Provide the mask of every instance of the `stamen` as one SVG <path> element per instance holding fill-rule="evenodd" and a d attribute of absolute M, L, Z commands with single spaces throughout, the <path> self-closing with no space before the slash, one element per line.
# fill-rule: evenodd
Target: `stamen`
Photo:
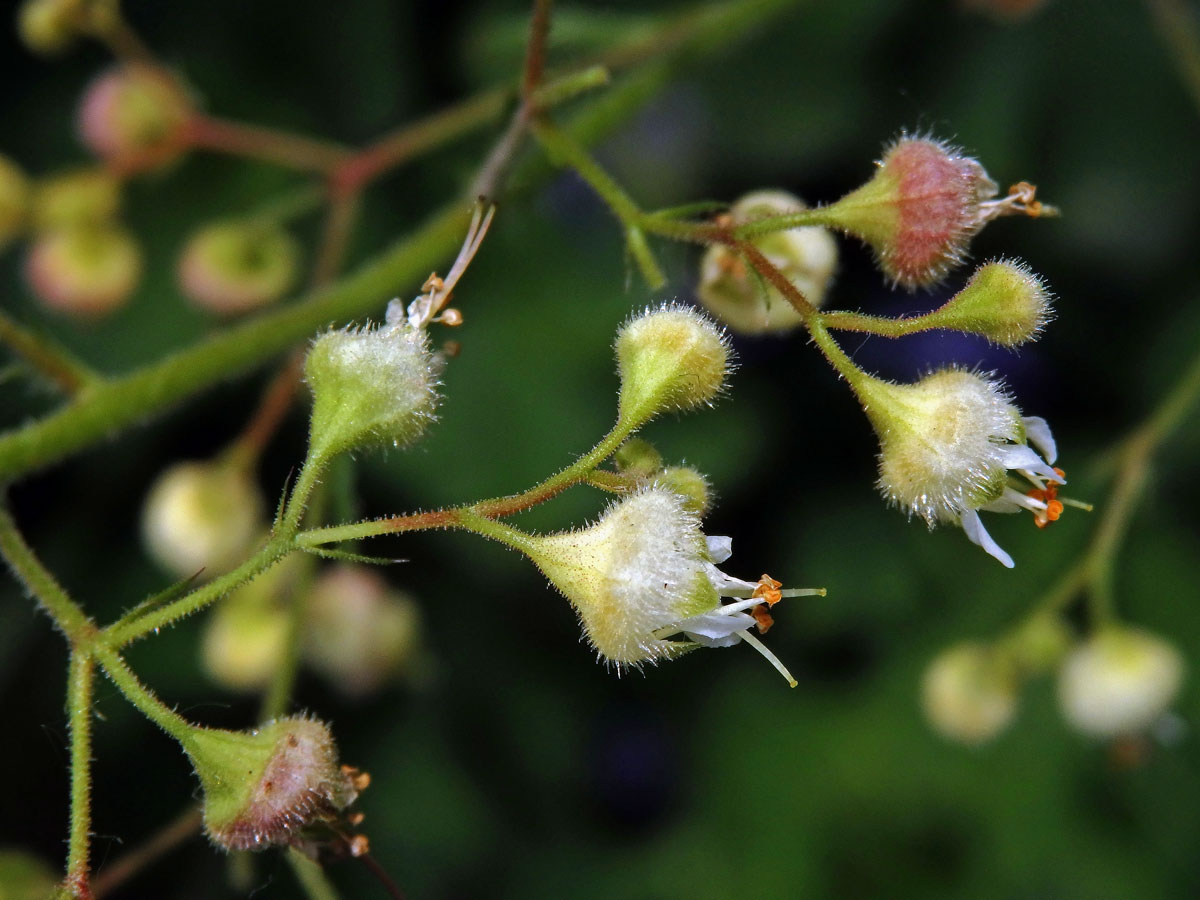
<path fill-rule="evenodd" d="M 744 641 L 748 643 L 769 661 L 772 665 L 788 682 L 790 687 L 795 688 L 799 684 L 778 658 L 754 636 L 747 632 L 739 632 L 738 636 Z"/>

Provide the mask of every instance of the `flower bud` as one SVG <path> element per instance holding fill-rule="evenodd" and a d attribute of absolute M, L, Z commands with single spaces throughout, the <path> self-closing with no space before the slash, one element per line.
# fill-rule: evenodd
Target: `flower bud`
<path fill-rule="evenodd" d="M 19 11 L 17 21 L 18 33 L 23 43 L 33 52 L 44 55 L 56 55 L 68 49 L 82 33 L 82 27 L 87 21 L 87 7 L 89 0 L 25 0 Z"/>
<path fill-rule="evenodd" d="M 1000 260 L 980 266 L 965 287 L 942 307 L 924 318 L 929 325 L 979 334 L 996 344 L 1011 347 L 1036 339 L 1050 317 L 1051 294 L 1041 279 L 1026 265 L 1016 261 Z"/>
<path fill-rule="evenodd" d="M 431 353 L 426 332 L 399 321 L 374 328 L 329 331 L 316 338 L 305 361 L 305 374 L 313 395 L 310 437 L 310 455 L 320 460 L 361 446 L 389 444 L 399 447 L 415 442 L 433 419 L 438 397 L 436 390 L 439 365 Z"/>
<path fill-rule="evenodd" d="M 984 203 L 997 195 L 997 187 L 977 161 L 964 155 L 957 149 L 933 139 L 902 136 L 887 149 L 875 175 L 869 182 L 823 210 L 831 224 L 864 240 L 874 251 L 880 268 L 895 283 L 910 289 L 935 283 L 963 259 L 967 243 L 989 219 Z"/>
<path fill-rule="evenodd" d="M 972 745 L 982 744 L 1002 732 L 1014 718 L 1018 703 L 1018 681 L 1016 668 L 1010 659 L 993 647 L 976 642 L 965 642 L 953 646 L 939 654 L 928 667 L 922 679 L 922 706 L 926 717 L 934 729 L 946 738 Z"/>
<path fill-rule="evenodd" d="M 1162 639 L 1145 631 L 1119 626 L 1109 626 L 1099 630 L 1069 654 L 1059 673 L 1058 694 L 1063 715 L 1072 726 L 1085 734 L 1105 738 L 1139 732 L 1152 725 L 1172 704 L 1182 684 L 1185 665 L 1178 650 Z"/>
<path fill-rule="evenodd" d="M 362 565 L 339 565 L 328 570 L 319 577 L 308 596 L 304 653 L 307 663 L 349 696 L 363 696 L 375 690 L 414 662 L 420 650 L 420 613 L 415 603 L 405 594 L 392 590 L 379 574 Z"/>
<path fill-rule="evenodd" d="M 616 466 L 622 473 L 638 478 L 648 478 L 659 472 L 663 465 L 663 459 L 660 453 L 650 442 L 640 438 L 634 437 L 624 441 L 614 454 L 613 460 Z"/>
<path fill-rule="evenodd" d="M 252 475 L 240 465 L 221 459 L 208 461 L 192 461 L 175 464 L 164 471 L 153 484 L 144 506 L 142 520 L 143 538 L 150 553 L 164 568 L 181 577 L 191 577 L 202 571 L 207 579 L 219 575 L 241 562 L 262 532 L 264 501 Z"/>
<path fill-rule="evenodd" d="M 29 206 L 30 192 L 28 181 L 20 169 L 8 158 L 0 155 L 0 250 L 4 249 L 24 228 Z"/>
<path fill-rule="evenodd" d="M 703 257 L 697 295 L 708 311 L 735 331 L 746 334 L 789 331 L 800 325 L 803 319 L 789 301 L 775 288 L 764 283 L 730 247 L 712 244 Z M 754 245 L 805 297 L 814 308 L 822 307 L 838 258 L 837 240 L 822 226 L 807 226 L 767 234 L 751 239 Z M 743 196 L 729 211 L 730 224 L 738 226 L 764 218 L 803 210 L 806 206 L 800 199 L 784 191 L 759 191 Z"/>
<path fill-rule="evenodd" d="M 33 200 L 32 213 L 33 227 L 40 231 L 51 231 L 84 226 L 100 226 L 109 224 L 119 211 L 121 199 L 121 184 L 112 174 L 96 168 L 86 168 L 66 172 L 44 179 L 37 184 Z"/>
<path fill-rule="evenodd" d="M 712 495 L 711 486 L 703 474 L 694 468 L 687 466 L 674 466 L 665 468 L 653 477 L 655 482 L 679 495 L 683 499 L 686 510 L 702 518 L 710 510 Z"/>
<path fill-rule="evenodd" d="M 615 348 L 621 383 L 619 403 L 619 417 L 627 426 L 638 427 L 663 410 L 673 409 L 682 411 L 713 402 L 721 390 L 730 367 L 730 350 L 725 333 L 709 319 L 696 311 L 682 306 L 666 305 L 657 309 L 647 310 L 624 325 L 617 334 Z"/>
<path fill-rule="evenodd" d="M 191 106 L 184 91 L 175 79 L 165 71 L 148 64 L 123 64 L 99 76 L 87 87 L 79 108 L 77 122 L 81 140 L 90 150 L 115 170 L 124 173 L 138 172 L 162 166 L 182 153 L 186 146 L 186 127 L 192 113 Z"/>
<path fill-rule="evenodd" d="M 365 786 L 366 778 L 338 765 L 337 752 L 328 727 L 318 720 L 301 717 L 276 719 L 255 730 L 238 732 L 199 728 L 190 729 L 180 740 L 203 786 L 205 831 L 213 842 L 226 850 L 256 850 L 299 842 L 305 827 L 335 820 Z"/>
<path fill-rule="evenodd" d="M 140 280 L 142 269 L 142 252 L 134 238 L 122 229 L 110 226 L 94 227 L 84 226 L 64 229 L 44 234 L 30 246 L 25 265 L 26 279 L 34 293 L 48 306 L 61 312 L 90 317 L 111 313 L 126 303 Z"/>
<path fill-rule="evenodd" d="M 60 877 L 50 865 L 35 855 L 19 849 L 0 849 L 0 897 L 4 900 L 46 900 L 54 895 L 55 888 L 59 885 Z"/>
<path fill-rule="evenodd" d="M 266 688 L 281 665 L 285 664 L 291 632 L 290 604 L 296 601 L 296 586 L 303 572 L 304 560 L 300 555 L 291 555 L 223 598 L 206 619 L 201 642 L 201 661 L 206 672 L 213 681 L 228 689 L 239 692 L 255 692 Z"/>
<path fill-rule="evenodd" d="M 271 303 L 283 296 L 293 284 L 298 270 L 300 251 L 294 239 L 281 228 L 248 222 L 227 222 L 207 226 L 188 239 L 179 262 L 178 276 L 182 292 L 200 307 L 222 315 L 243 313 Z"/>

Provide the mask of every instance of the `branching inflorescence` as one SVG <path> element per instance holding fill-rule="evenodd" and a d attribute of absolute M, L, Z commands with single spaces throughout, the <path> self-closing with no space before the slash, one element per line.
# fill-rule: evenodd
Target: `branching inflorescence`
<path fill-rule="evenodd" d="M 180 582 L 103 627 L 95 623 L 44 567 L 6 509 L 0 512 L 0 553 L 71 647 L 72 824 L 62 896 L 91 897 L 89 750 L 93 677 L 98 667 L 133 705 L 181 745 L 203 787 L 203 825 L 214 845 L 234 851 L 288 845 L 317 860 L 340 854 L 366 858 L 370 847 L 349 807 L 370 779 L 339 762 L 327 724 L 288 713 L 293 678 L 302 658 L 350 694 L 371 690 L 420 655 L 418 607 L 364 568 L 363 538 L 450 527 L 500 542 L 526 556 L 567 600 L 597 656 L 619 672 L 674 659 L 701 647 L 753 646 L 795 687 L 789 668 L 760 641 L 781 598 L 825 594 L 820 588 L 787 589 L 770 575 L 743 581 L 717 568 L 731 556 L 731 539 L 706 535 L 709 483 L 696 469 L 670 464 L 638 433 L 659 414 L 709 407 L 726 392 L 733 359 L 725 326 L 747 335 L 803 331 L 853 392 L 879 440 L 878 488 L 887 502 L 928 525 L 951 524 L 1007 568 L 1015 563 L 986 530 L 979 513 L 1029 511 L 1042 529 L 1078 502 L 1058 495 L 1066 480 L 1048 422 L 1023 413 L 997 374 L 947 367 L 904 385 L 864 371 L 831 335 L 837 330 L 894 338 L 935 329 L 975 334 L 1008 348 L 1037 339 L 1051 316 L 1051 291 L 1029 266 L 1011 258 L 985 262 L 956 294 L 933 312 L 898 319 L 828 309 L 839 231 L 867 243 L 886 282 L 911 290 L 942 282 L 965 261 L 974 234 L 1000 215 L 1052 216 L 1026 181 L 1002 195 L 979 162 L 931 137 L 902 135 L 886 148 L 873 177 L 838 200 L 815 207 L 780 189 L 754 191 L 728 207 L 643 211 L 551 108 L 608 82 L 608 69 L 590 66 L 549 81 L 544 74 L 550 3 L 536 3 L 520 96 L 496 91 L 359 151 L 201 114 L 181 76 L 160 65 L 124 21 L 114 0 L 29 0 L 21 11 L 22 34 L 34 49 L 49 52 L 87 34 L 109 43 L 121 61 L 89 86 L 79 110 L 79 134 L 103 165 L 30 183 L 17 166 L 0 158 L 0 242 L 28 237 L 26 272 L 31 290 L 59 315 L 104 316 L 131 297 L 141 269 L 141 250 L 119 223 L 120 193 L 127 180 L 204 149 L 271 161 L 318 177 L 258 212 L 203 226 L 187 243 L 177 264 L 180 293 L 221 318 L 263 310 L 290 293 L 302 256 L 287 224 L 323 205 L 329 210 L 308 299 L 270 311 L 131 376 L 104 378 L 7 317 L 0 318 L 0 339 L 69 397 L 63 410 L 0 437 L 0 473 L 11 480 L 286 350 L 291 353 L 248 427 L 214 458 L 176 463 L 161 475 L 145 504 L 143 538 L 153 554 Z M 623 231 L 630 257 L 652 288 L 666 281 L 649 237 L 704 245 L 697 299 L 715 319 L 682 302 L 651 306 L 621 325 L 613 347 L 620 381 L 613 428 L 575 462 L 523 492 L 433 511 L 348 522 L 331 510 L 325 486 L 354 452 L 416 444 L 434 423 L 448 352 L 436 350 L 429 330 L 464 321 L 451 299 L 485 240 L 502 186 L 527 133 L 552 161 L 575 170 L 608 205 Z M 1170 707 L 1183 675 L 1178 653 L 1163 640 L 1116 622 L 1109 593 L 1111 558 L 1152 454 L 1200 390 L 1194 371 L 1124 451 L 1125 469 L 1091 552 L 1010 635 L 991 643 L 963 642 L 934 661 L 923 682 L 926 711 L 937 730 L 967 743 L 990 739 L 1013 719 L 1022 678 L 1058 668 L 1064 714 L 1080 730 L 1109 737 L 1143 729 Z M 337 281 L 361 193 L 382 172 L 495 118 L 510 100 L 517 105 L 510 125 L 472 184 L 487 195 L 458 204 L 373 266 Z M 189 722 L 140 683 L 121 654 L 127 645 L 215 605 L 202 646 L 208 672 L 229 688 L 264 694 L 261 723 L 239 732 Z M 252 476 L 260 455 L 302 382 L 313 396 L 307 455 L 271 517 Z M 537 535 L 502 521 L 581 484 L 615 495 L 596 522 Z M 773 4 L 734 2 L 663 30 L 679 46 L 703 43 L 773 11 Z M 381 300 L 447 254 L 465 229 L 466 237 L 445 279 L 431 275 L 411 302 Z M 1094 599 L 1087 637 L 1076 640 L 1061 615 L 1084 592 Z M 612 52 L 626 66 L 650 45 L 635 41 Z M 338 565 L 317 574 L 313 557 L 337 557 Z M 346 325 L 373 312 L 381 321 Z"/>

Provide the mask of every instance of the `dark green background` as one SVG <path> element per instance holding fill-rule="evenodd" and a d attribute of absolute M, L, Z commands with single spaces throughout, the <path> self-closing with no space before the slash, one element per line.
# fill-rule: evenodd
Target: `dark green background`
<path fill-rule="evenodd" d="M 1200 695 L 1189 682 L 1178 705 L 1186 734 L 1132 769 L 1115 766 L 1107 748 L 1070 732 L 1056 713 L 1052 682 L 1030 685 L 1015 726 L 990 746 L 972 751 L 939 740 L 920 719 L 916 684 L 927 660 L 950 641 L 994 635 L 1019 618 L 1085 544 L 1094 520 L 1074 512 L 1043 534 L 1022 517 L 987 523 L 1019 565 L 1007 572 L 950 528 L 932 534 L 885 507 L 873 490 L 875 441 L 849 394 L 802 338 L 736 342 L 741 361 L 729 398 L 713 411 L 654 424 L 645 436 L 711 475 L 721 498 L 706 528 L 734 537 L 733 573 L 829 587 L 829 596 L 787 602 L 768 641 L 801 681 L 793 692 L 748 648 L 706 653 L 619 679 L 592 660 L 567 605 L 517 556 L 464 535 L 428 534 L 378 544 L 413 561 L 387 573 L 424 602 L 437 671 L 432 683 L 350 704 L 306 676 L 296 704 L 334 723 L 344 757 L 375 777 L 360 803 L 374 852 L 412 897 L 1077 898 L 1194 897 L 1200 889 Z M 944 1 L 803 3 L 732 52 L 697 64 L 601 148 L 602 159 L 646 206 L 733 197 L 751 188 L 784 186 L 814 202 L 832 199 L 866 179 L 883 143 L 904 129 L 930 132 L 968 147 L 1002 184 L 1028 178 L 1065 211 L 1060 221 L 998 221 L 974 243 L 975 257 L 1021 256 L 1054 287 L 1058 317 L 1040 343 L 1014 354 L 953 336 L 845 341 L 865 366 L 903 380 L 951 359 L 1005 374 L 1024 410 L 1053 422 L 1074 495 L 1104 502 L 1105 484 L 1094 472 L 1100 453 L 1152 407 L 1200 343 L 1197 265 L 1200 122 L 1138 3 L 1053 0 L 1026 24 L 1001 27 Z M 614 415 L 613 330 L 631 310 L 662 298 L 690 299 L 697 253 L 663 247 L 671 287 L 651 297 L 627 268 L 613 221 L 575 178 L 561 177 L 540 193 L 507 203 L 460 292 L 463 354 L 448 368 L 441 422 L 414 451 L 363 457 L 357 476 L 363 513 L 384 514 L 516 491 L 568 462 L 604 432 Z M 130 2 L 129 18 L 189 79 L 212 111 L 357 143 L 519 70 L 524 6 L 511 3 L 158 3 Z M 237 431 L 254 404 L 262 375 L 230 385 L 13 488 L 14 505 L 32 543 L 88 610 L 105 621 L 164 583 L 135 538 L 139 503 L 152 478 L 171 460 L 212 454 Z M 0 256 L 0 302 L 17 317 L 44 325 L 101 369 L 119 371 L 195 339 L 214 324 L 184 304 L 172 283 L 172 257 L 192 228 L 270 198 L 297 178 L 263 166 L 199 155 L 128 190 L 127 217 L 153 264 L 128 310 L 88 328 L 39 312 L 19 279 L 20 247 Z M 64 850 L 67 796 L 63 642 L 8 581 L 0 586 L 0 839 L 57 860 Z M 1200 433 L 1193 415 L 1163 452 L 1118 568 L 1119 605 L 1130 620 L 1168 636 L 1193 660 L 1200 633 L 1195 465 Z M 96 747 L 95 859 L 114 859 L 182 809 L 195 789 L 182 754 L 100 681 Z M 54 64 L 30 58 L 7 31 L 0 40 L 0 149 L 37 174 L 85 161 L 70 130 L 74 100 L 106 58 L 90 46 Z M 482 156 L 491 134 L 389 176 L 372 191 L 352 255 L 364 261 L 460 188 Z M 204 724 L 247 727 L 256 705 L 207 683 L 194 664 L 200 622 L 189 622 L 131 651 L 131 665 L 169 702 Z M 222 860 L 198 839 L 126 887 L 128 897 L 231 897 Z M 933 307 L 965 272 L 931 295 L 889 293 L 861 248 L 846 242 L 833 305 L 892 314 Z M 656 4 L 563 6 L 560 31 L 589 44 Z M 304 421 L 298 411 L 265 458 L 262 486 L 273 497 L 303 453 Z M 581 488 L 524 518 L 527 528 L 561 528 L 597 513 L 603 500 Z M 50 392 L 13 381 L 0 386 L 4 425 L 51 406 Z M 298 895 L 280 856 L 258 859 L 256 898 Z M 334 870 L 346 896 L 383 896 L 358 865 Z"/>

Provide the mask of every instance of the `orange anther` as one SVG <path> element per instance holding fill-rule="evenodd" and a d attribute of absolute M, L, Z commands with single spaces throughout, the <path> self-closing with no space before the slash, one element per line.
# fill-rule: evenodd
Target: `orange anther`
<path fill-rule="evenodd" d="M 780 588 L 782 587 L 782 583 L 772 578 L 767 574 L 764 573 L 760 579 L 752 594 L 752 598 L 759 598 L 764 599 L 769 606 L 773 606 L 780 601 L 781 597 Z"/>
<path fill-rule="evenodd" d="M 757 629 L 760 634 L 764 634 L 771 628 L 774 623 L 773 616 L 768 612 L 766 607 L 761 605 L 752 607 L 750 611 L 756 622 Z"/>

